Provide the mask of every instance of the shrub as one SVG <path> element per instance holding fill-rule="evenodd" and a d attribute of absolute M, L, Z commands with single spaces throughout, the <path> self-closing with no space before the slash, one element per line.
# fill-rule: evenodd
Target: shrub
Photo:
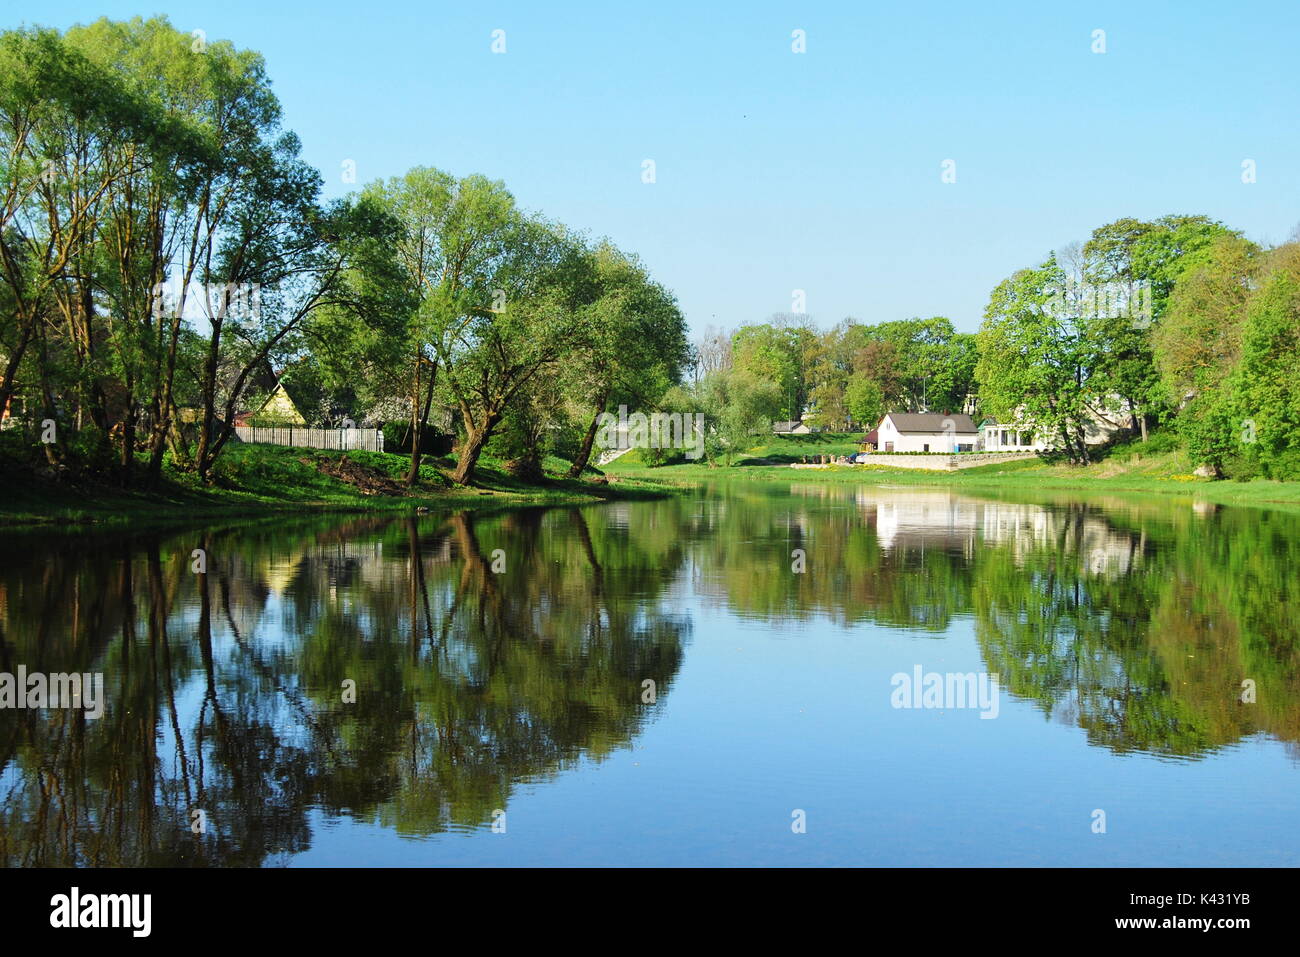
<path fill-rule="evenodd" d="M 411 430 L 408 421 L 385 422 L 381 429 L 384 437 L 384 450 L 388 452 L 409 454 L 411 450 L 410 434 Z M 422 436 L 421 454 L 439 457 L 449 454 L 453 445 L 453 436 L 426 425 Z"/>

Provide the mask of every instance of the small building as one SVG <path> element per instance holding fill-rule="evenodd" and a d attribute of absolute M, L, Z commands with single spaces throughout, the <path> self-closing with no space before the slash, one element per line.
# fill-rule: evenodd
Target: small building
<path fill-rule="evenodd" d="M 791 420 L 789 421 L 777 421 L 773 423 L 773 433 L 778 434 L 808 434 L 812 431 L 810 427 L 801 420 Z"/>
<path fill-rule="evenodd" d="M 979 430 L 969 415 L 936 413 L 904 413 L 890 412 L 883 417 L 877 427 L 877 447 L 884 452 L 915 452 L 945 454 L 974 451 L 979 438 Z"/>
<path fill-rule="evenodd" d="M 982 451 L 994 452 L 1015 451 L 1044 451 L 1049 444 L 1031 428 L 1024 425 L 1005 421 L 1000 423 L 996 418 L 990 416 L 981 421 L 979 428 Z"/>
<path fill-rule="evenodd" d="M 275 388 L 257 410 L 243 417 L 243 422 L 237 416 L 236 425 L 259 424 L 267 424 L 297 427 L 305 427 L 307 423 L 286 390 L 282 381 L 278 381 Z"/>
<path fill-rule="evenodd" d="M 1000 421 L 990 416 L 982 420 L 979 427 L 981 450 L 992 452 L 1039 452 L 1060 448 L 1059 436 L 1039 431 L 1030 423 L 1018 418 Z M 1122 412 L 1107 411 L 1103 412 L 1090 411 L 1084 422 L 1084 440 L 1087 445 L 1094 446 L 1109 442 L 1123 427 L 1118 422 L 1124 417 Z M 1112 403 L 1116 409 L 1122 408 L 1117 398 Z"/>

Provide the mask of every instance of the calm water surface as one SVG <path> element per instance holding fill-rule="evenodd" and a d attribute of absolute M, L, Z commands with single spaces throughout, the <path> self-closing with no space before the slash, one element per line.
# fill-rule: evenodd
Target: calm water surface
<path fill-rule="evenodd" d="M 1300 516 L 1163 501 L 986 500 L 943 490 L 801 486 L 712 488 L 681 499 L 478 515 L 347 518 L 214 526 L 182 532 L 0 537 L 0 671 L 102 672 L 108 705 L 98 721 L 77 710 L 0 710 L 0 862 L 12 865 L 442 865 L 455 864 L 1300 865 Z M 892 676 L 922 672 L 999 675 L 997 708 L 899 708 Z M 206 551 L 207 574 L 193 573 L 191 553 Z"/>

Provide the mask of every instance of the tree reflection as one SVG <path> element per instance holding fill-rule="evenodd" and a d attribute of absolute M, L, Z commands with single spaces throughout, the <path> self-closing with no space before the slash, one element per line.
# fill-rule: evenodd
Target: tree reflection
<path fill-rule="evenodd" d="M 109 705 L 98 722 L 75 710 L 0 710 L 0 859 L 7 865 L 258 865 L 283 860 L 311 845 L 314 815 L 345 815 L 416 836 L 484 826 L 520 786 L 627 747 L 655 710 L 642 703 L 643 681 L 654 681 L 661 708 L 681 666 L 691 623 L 682 598 L 722 606 L 741 619 L 876 623 L 936 638 L 972 629 L 985 664 L 1011 693 L 1107 749 L 1194 759 L 1263 731 L 1295 748 L 1300 740 L 1300 606 L 1293 570 L 1300 562 L 1300 518 L 1292 514 L 1126 502 L 1000 501 L 931 490 L 859 489 L 811 483 L 786 489 L 723 486 L 668 500 L 567 509 L 250 524 L 188 533 L 16 538 L 0 551 L 0 670 L 103 672 Z M 194 548 L 207 552 L 206 572 L 190 568 Z M 806 554 L 807 572 L 792 571 L 793 550 Z M 1241 700 L 1248 679 L 1256 701 Z"/>
<path fill-rule="evenodd" d="M 961 619 L 972 618 L 986 670 L 998 673 L 1003 687 L 1058 721 L 1083 727 L 1092 743 L 1118 752 L 1143 751 L 1185 758 L 1199 757 L 1262 730 L 1282 740 L 1300 757 L 1300 593 L 1291 570 L 1300 559 L 1300 517 L 1286 512 L 1197 508 L 1161 501 L 1028 502 L 978 498 L 938 489 L 889 489 L 806 483 L 783 490 L 724 487 L 702 496 L 696 526 L 709 529 L 696 543 L 697 564 L 711 571 L 701 588 L 740 616 L 805 620 L 821 617 L 844 624 L 868 621 L 942 636 Z M 807 553 L 807 573 L 792 574 L 789 555 L 796 546 Z M 1254 683 L 1255 702 L 1241 701 L 1246 680 Z"/>
<path fill-rule="evenodd" d="M 416 836 L 486 823 L 519 783 L 555 773 L 583 756 L 597 760 L 628 744 L 650 713 L 641 701 L 642 681 L 654 680 L 661 698 L 672 685 L 689 631 L 685 618 L 664 608 L 658 587 L 615 602 L 589 584 L 593 571 L 619 579 L 681 556 L 645 554 L 618 534 L 590 528 L 583 511 L 532 511 L 492 518 L 452 517 L 357 521 L 317 528 L 241 528 L 195 536 L 130 538 L 107 548 L 59 544 L 35 561 L 6 560 L 0 569 L 1 661 L 48 671 L 103 671 L 111 704 L 98 722 L 76 710 L 0 711 L 0 785 L 6 798 L 0 825 L 0 858 L 8 865 L 256 865 L 299 852 L 310 844 L 309 814 L 315 809 L 372 820 Z M 207 573 L 191 573 L 189 554 L 197 546 L 208 552 Z M 502 543 L 506 570 L 494 572 L 486 542 Z M 345 701 L 344 681 L 355 682 L 355 701 Z"/>

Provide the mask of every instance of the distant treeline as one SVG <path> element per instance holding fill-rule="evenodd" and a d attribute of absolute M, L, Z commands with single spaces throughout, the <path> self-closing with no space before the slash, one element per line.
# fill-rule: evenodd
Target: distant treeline
<path fill-rule="evenodd" d="M 1150 222 L 1124 218 L 1095 229 L 1088 240 L 1051 254 L 1039 265 L 1019 270 L 994 288 L 978 334 L 958 333 L 947 317 L 918 318 L 869 324 L 850 318 L 823 332 L 806 316 L 785 314 L 731 332 L 711 330 L 696 344 L 695 378 L 678 401 L 713 411 L 714 439 L 741 447 L 773 420 L 797 420 L 831 431 L 870 430 L 885 411 L 965 412 L 1030 424 L 1076 462 L 1086 463 L 1093 454 L 1084 440 L 1089 422 L 1101 419 L 1143 440 L 1155 429 L 1170 430 L 1195 461 L 1219 476 L 1300 479 L 1300 242 L 1265 249 L 1208 217 L 1170 215 Z"/>

